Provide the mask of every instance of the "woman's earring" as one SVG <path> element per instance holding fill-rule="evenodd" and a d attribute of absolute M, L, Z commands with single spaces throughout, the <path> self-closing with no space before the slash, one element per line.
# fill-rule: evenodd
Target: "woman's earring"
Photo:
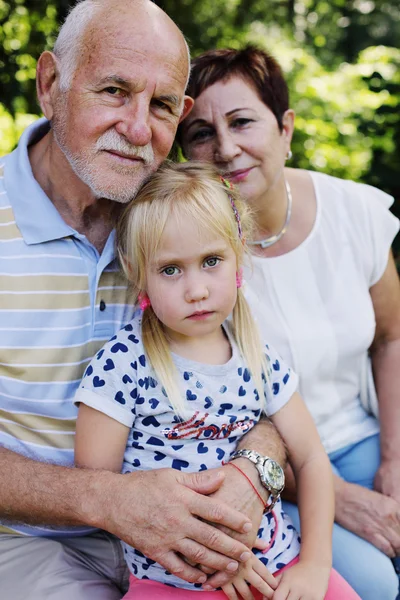
<path fill-rule="evenodd" d="M 286 155 L 285 160 L 290 160 L 293 156 L 293 154 L 291 150 L 289 149 Z"/>
<path fill-rule="evenodd" d="M 237 288 L 241 288 L 242 287 L 243 279 L 243 273 L 241 268 L 236 274 L 236 286 Z"/>
<path fill-rule="evenodd" d="M 138 299 L 139 305 L 142 310 L 143 311 L 150 307 L 151 306 L 151 302 L 146 292 L 140 292 L 138 296 Z"/>

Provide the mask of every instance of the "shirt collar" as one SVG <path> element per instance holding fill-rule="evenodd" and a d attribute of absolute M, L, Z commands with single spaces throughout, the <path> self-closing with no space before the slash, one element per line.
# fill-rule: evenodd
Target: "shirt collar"
<path fill-rule="evenodd" d="M 72 236 L 82 237 L 65 222 L 49 198 L 34 177 L 28 155 L 28 146 L 43 137 L 50 130 L 50 124 L 47 119 L 43 118 L 36 121 L 25 130 L 21 137 L 17 148 L 5 158 L 5 168 L 4 173 L 6 190 L 13 209 L 17 225 L 27 245 L 46 242 Z"/>

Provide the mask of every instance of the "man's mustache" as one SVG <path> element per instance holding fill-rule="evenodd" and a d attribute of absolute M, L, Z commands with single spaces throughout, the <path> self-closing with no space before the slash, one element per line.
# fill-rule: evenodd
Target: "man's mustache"
<path fill-rule="evenodd" d="M 154 160 L 154 153 L 151 144 L 147 144 L 144 146 L 136 146 L 131 144 L 123 137 L 113 130 L 109 130 L 102 135 L 98 140 L 96 144 L 96 150 L 106 150 L 122 154 L 130 158 L 137 158 L 142 159 L 145 165 L 151 165 Z"/>

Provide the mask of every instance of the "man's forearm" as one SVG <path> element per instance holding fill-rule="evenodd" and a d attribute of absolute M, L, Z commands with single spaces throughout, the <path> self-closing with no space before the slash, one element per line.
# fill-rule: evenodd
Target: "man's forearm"
<path fill-rule="evenodd" d="M 70 468 L 34 461 L 6 449 L 0 447 L 0 518 L 7 521 L 31 524 L 60 525 L 87 525 L 96 526 L 96 515 L 97 511 L 94 505 L 95 498 L 91 491 L 98 487 L 99 477 L 105 480 L 114 474 L 109 473 Z"/>
<path fill-rule="evenodd" d="M 254 450 L 277 461 L 284 469 L 287 461 L 287 454 L 284 442 L 272 422 L 268 418 L 264 417 L 239 441 L 237 449 L 247 449 Z"/>

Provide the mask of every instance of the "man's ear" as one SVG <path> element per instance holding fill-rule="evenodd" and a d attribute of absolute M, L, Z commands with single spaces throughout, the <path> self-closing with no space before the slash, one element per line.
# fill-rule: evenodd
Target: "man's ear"
<path fill-rule="evenodd" d="M 59 80 L 58 74 L 57 59 L 53 52 L 45 51 L 40 56 L 37 64 L 36 83 L 38 99 L 43 113 L 48 120 L 51 120 L 53 116 L 53 104 Z"/>
<path fill-rule="evenodd" d="M 185 119 L 192 109 L 194 105 L 194 99 L 189 96 L 184 96 L 184 104 L 182 112 L 179 119 L 179 122 L 181 122 Z"/>

